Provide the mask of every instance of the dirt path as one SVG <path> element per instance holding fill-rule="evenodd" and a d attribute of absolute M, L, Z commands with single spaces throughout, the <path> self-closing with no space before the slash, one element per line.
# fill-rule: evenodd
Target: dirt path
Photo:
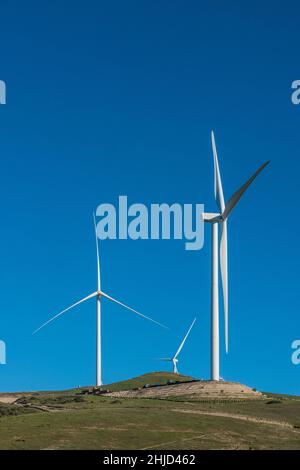
<path fill-rule="evenodd" d="M 19 397 L 20 396 L 4 395 L 0 395 L 0 403 L 9 404 L 13 404 Z"/>
<path fill-rule="evenodd" d="M 76 411 L 76 409 L 66 408 L 62 406 L 48 405 L 39 405 L 30 403 L 24 404 L 20 403 L 16 403 L 16 407 L 17 406 L 29 409 L 33 409 L 38 411 L 47 412 L 61 412 L 72 411 Z"/>
<path fill-rule="evenodd" d="M 220 412 L 211 412 L 195 410 L 188 410 L 172 409 L 172 411 L 182 413 L 198 414 L 202 415 L 222 417 L 241 420 L 245 421 L 252 422 L 259 424 L 264 424 L 282 427 L 292 429 L 297 432 L 292 424 L 285 422 L 270 420 L 262 418 L 258 418 L 250 416 L 235 414 Z"/>

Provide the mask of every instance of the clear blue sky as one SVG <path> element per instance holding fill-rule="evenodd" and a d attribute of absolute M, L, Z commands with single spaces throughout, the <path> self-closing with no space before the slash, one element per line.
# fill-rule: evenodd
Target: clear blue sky
<path fill-rule="evenodd" d="M 31 332 L 52 314 L 96 289 L 95 248 L 91 214 L 99 203 L 116 202 L 119 194 L 127 194 L 130 202 L 204 203 L 207 211 L 215 211 L 210 130 L 215 130 L 226 199 L 264 161 L 271 159 L 272 163 L 256 181 L 232 214 L 229 226 L 229 289 L 230 349 L 227 358 L 221 342 L 221 373 L 226 379 L 240 381 L 263 390 L 300 394 L 299 381 L 300 367 L 291 364 L 291 342 L 300 337 L 299 261 L 299 140 L 300 108 L 291 104 L 291 82 L 300 78 L 299 60 L 300 2 L 174 1 L 72 1 L 61 2 L 1 1 L 1 57 L 0 78 L 7 82 L 7 105 L 0 107 L 0 196 L 1 206 L 0 283 L 0 338 L 7 343 L 7 366 L 0 366 L 0 390 L 54 389 L 94 383 L 95 333 L 95 306 L 93 300 L 32 337 Z M 181 241 L 106 241 L 101 244 L 103 290 L 171 326 L 169 333 L 103 300 L 103 376 L 106 383 L 162 368 L 155 358 L 172 354 L 195 315 L 199 318 L 180 358 L 179 371 L 199 377 L 209 377 L 210 277 L 210 233 L 207 229 L 204 250 L 186 252 Z"/>

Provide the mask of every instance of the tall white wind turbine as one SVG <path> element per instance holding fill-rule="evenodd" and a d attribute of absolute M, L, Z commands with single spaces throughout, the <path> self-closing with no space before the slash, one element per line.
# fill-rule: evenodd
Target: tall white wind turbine
<path fill-rule="evenodd" d="M 241 197 L 261 171 L 268 165 L 269 161 L 263 164 L 240 189 L 237 190 L 225 204 L 221 178 L 216 147 L 213 130 L 211 136 L 214 164 L 214 192 L 219 211 L 218 213 L 203 213 L 204 221 L 211 224 L 212 232 L 212 254 L 211 285 L 211 380 L 220 380 L 219 369 L 219 283 L 218 279 L 219 265 L 219 251 L 220 253 L 220 266 L 223 291 L 224 315 L 225 349 L 228 354 L 228 265 L 227 242 L 227 220 L 231 212 Z M 218 247 L 219 241 L 218 228 L 221 224 L 220 252 Z"/>
<path fill-rule="evenodd" d="M 173 364 L 173 373 L 175 374 L 179 374 L 177 366 L 179 353 L 180 353 L 196 321 L 196 318 L 195 318 L 189 328 L 175 355 L 171 358 L 160 358 L 159 360 L 163 361 L 172 362 Z"/>
<path fill-rule="evenodd" d="M 94 222 L 96 242 L 97 268 L 97 291 L 96 291 L 80 300 L 52 317 L 33 332 L 34 334 L 53 321 L 71 309 L 84 302 L 92 298 L 96 298 L 96 386 L 102 386 L 102 372 L 101 349 L 101 298 L 103 297 L 123 307 L 148 320 L 164 328 L 167 328 L 157 321 L 151 318 L 128 306 L 116 299 L 103 292 L 101 289 L 100 266 L 99 247 L 96 229 L 96 220 L 94 214 Z"/>

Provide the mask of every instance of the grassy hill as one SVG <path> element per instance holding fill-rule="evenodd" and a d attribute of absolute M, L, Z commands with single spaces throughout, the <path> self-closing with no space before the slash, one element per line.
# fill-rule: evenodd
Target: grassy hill
<path fill-rule="evenodd" d="M 182 382 L 192 380 L 193 378 L 188 376 L 166 372 L 152 372 L 154 373 L 149 373 L 127 380 L 106 385 L 103 387 L 113 391 L 133 390 L 131 389 L 142 387 L 147 384 L 151 385 L 158 384 L 163 384 L 161 385 L 167 384 L 168 381 L 180 381 Z"/>
<path fill-rule="evenodd" d="M 238 402 L 196 401 L 187 397 L 161 400 L 155 399 L 114 398 L 105 396 L 80 395 L 76 389 L 63 392 L 36 392 L 22 397 L 14 404 L 0 404 L 0 449 L 189 449 L 300 449 L 300 398 L 276 394 L 257 400 L 246 400 Z M 157 372 L 148 374 L 126 381 L 108 385 L 108 389 L 122 390 L 126 387 L 135 388 L 146 383 L 163 383 L 174 378 L 173 374 Z M 183 376 L 182 380 L 190 379 Z"/>

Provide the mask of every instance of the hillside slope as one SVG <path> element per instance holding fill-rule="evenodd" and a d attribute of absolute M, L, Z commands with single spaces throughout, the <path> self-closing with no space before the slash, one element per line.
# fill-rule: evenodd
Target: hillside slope
<path fill-rule="evenodd" d="M 263 396 L 259 399 L 230 400 L 199 400 L 187 395 L 157 399 L 153 397 L 126 398 L 103 395 L 83 395 L 77 390 L 26 393 L 13 404 L 1 404 L 0 409 L 0 449 L 168 449 L 184 450 L 205 449 L 300 449 L 300 397 L 277 396 Z M 173 380 L 172 374 L 156 372 L 108 386 L 116 389 L 115 393 L 126 387 L 135 388 L 146 383 L 155 383 Z M 152 389 L 165 389 L 186 386 L 182 384 L 159 387 Z M 198 385 L 202 382 L 191 382 Z"/>
<path fill-rule="evenodd" d="M 263 398 L 263 395 L 259 392 L 239 383 L 227 382 L 197 381 L 183 381 L 180 383 L 174 383 L 176 384 L 150 386 L 146 388 L 130 389 L 123 390 L 119 389 L 108 394 L 110 396 L 128 398 L 154 398 L 165 399 L 173 397 L 180 398 L 178 397 L 186 398 L 190 400 L 234 400 L 257 399 Z"/>
<path fill-rule="evenodd" d="M 104 388 L 113 391 L 120 391 L 131 390 L 135 388 L 139 388 L 149 384 L 149 385 L 160 384 L 164 385 L 169 381 L 178 381 L 183 382 L 193 380 L 193 378 L 188 376 L 166 372 L 160 371 L 162 372 L 155 372 L 144 374 L 140 376 L 130 379 L 110 384 L 104 386 Z"/>

